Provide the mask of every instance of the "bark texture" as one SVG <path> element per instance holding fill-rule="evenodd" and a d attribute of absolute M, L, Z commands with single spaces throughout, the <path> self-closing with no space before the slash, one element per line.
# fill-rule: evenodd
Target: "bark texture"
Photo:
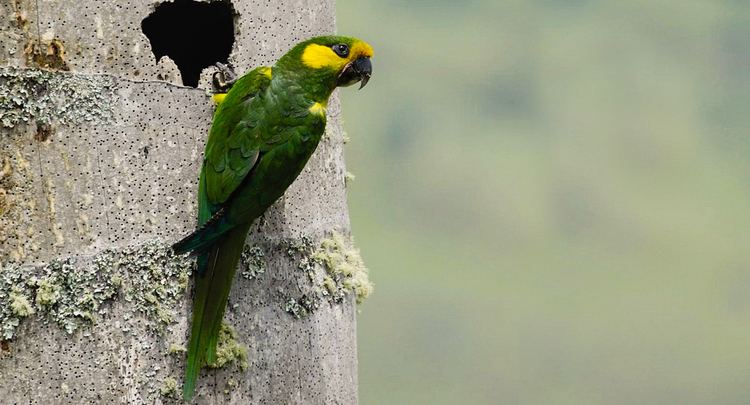
<path fill-rule="evenodd" d="M 213 108 L 205 89 L 210 72 L 204 71 L 199 89 L 183 86 L 175 63 L 164 57 L 157 64 L 140 22 L 156 9 L 156 1 L 7 0 L 0 3 L 0 397 L 3 403 L 164 403 L 179 402 L 190 301 L 188 273 L 192 264 L 184 258 L 171 256 L 166 247 L 195 227 L 196 178 Z M 330 102 L 327 133 L 306 169 L 278 203 L 252 228 L 225 318 L 235 331 L 227 340 L 224 367 L 205 370 L 199 379 L 195 403 L 319 404 L 353 404 L 357 402 L 357 374 L 354 295 L 348 276 L 334 269 L 341 249 L 328 240 L 333 232 L 348 234 L 349 223 L 345 197 L 345 175 L 338 101 Z M 303 0 L 269 1 L 233 0 L 235 41 L 230 59 L 238 72 L 270 64 L 301 38 L 334 31 L 334 0 Z"/>

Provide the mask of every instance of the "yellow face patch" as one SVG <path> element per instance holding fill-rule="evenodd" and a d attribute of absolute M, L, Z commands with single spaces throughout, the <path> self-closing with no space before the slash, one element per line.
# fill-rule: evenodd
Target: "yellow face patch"
<path fill-rule="evenodd" d="M 316 69 L 325 68 L 331 68 L 339 72 L 347 64 L 360 57 L 371 57 L 374 51 L 370 45 L 362 41 L 356 41 L 350 48 L 349 56 L 345 58 L 338 56 L 331 47 L 317 44 L 311 44 L 306 47 L 302 54 L 302 62 L 307 66 Z"/>

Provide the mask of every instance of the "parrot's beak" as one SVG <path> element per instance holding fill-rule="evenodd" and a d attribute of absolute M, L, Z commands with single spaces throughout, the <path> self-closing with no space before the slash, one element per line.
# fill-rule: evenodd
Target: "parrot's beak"
<path fill-rule="evenodd" d="M 339 75 L 337 82 L 337 86 L 344 87 L 351 85 L 357 82 L 361 82 L 360 89 L 364 87 L 370 79 L 372 72 L 372 65 L 369 57 L 365 57 L 363 56 L 347 64 Z"/>

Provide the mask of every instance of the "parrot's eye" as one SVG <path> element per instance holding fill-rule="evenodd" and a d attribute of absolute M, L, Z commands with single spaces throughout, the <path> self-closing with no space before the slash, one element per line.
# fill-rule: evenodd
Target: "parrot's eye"
<path fill-rule="evenodd" d="M 339 56 L 343 58 L 347 57 L 349 54 L 349 47 L 345 44 L 338 44 L 332 46 L 332 50 Z"/>

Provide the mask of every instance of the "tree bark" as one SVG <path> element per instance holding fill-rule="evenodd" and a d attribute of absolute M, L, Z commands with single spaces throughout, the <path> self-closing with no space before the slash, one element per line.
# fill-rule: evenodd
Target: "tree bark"
<path fill-rule="evenodd" d="M 0 397 L 3 403 L 144 403 L 179 401 L 190 311 L 190 259 L 172 256 L 167 246 L 195 228 L 197 173 L 214 109 L 206 90 L 210 71 L 203 71 L 199 88 L 183 87 L 176 65 L 168 57 L 156 62 L 148 38 L 141 32 L 141 21 L 153 12 L 157 3 L 149 1 L 11 0 L 0 3 L 0 301 Z M 329 105 L 327 133 L 307 167 L 282 198 L 253 226 L 224 318 L 236 333 L 227 335 L 223 368 L 204 369 L 198 382 L 195 403 L 320 404 L 353 404 L 358 401 L 354 298 L 370 292 L 359 260 L 344 236 L 349 233 L 339 104 L 335 96 Z M 233 0 L 235 41 L 230 58 L 238 74 L 258 65 L 270 65 L 299 39 L 334 31 L 334 0 L 267 1 Z"/>

